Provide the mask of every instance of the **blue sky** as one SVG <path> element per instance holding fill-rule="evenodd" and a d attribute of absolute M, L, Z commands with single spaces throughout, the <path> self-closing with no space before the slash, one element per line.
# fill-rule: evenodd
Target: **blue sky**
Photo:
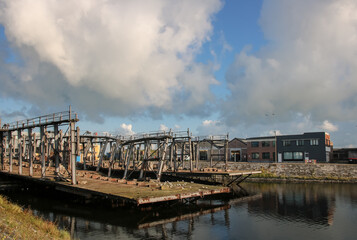
<path fill-rule="evenodd" d="M 46 1 L 15 0 L 0 2 L 0 85 L 0 117 L 3 123 L 67 109 L 69 104 L 80 115 L 79 127 L 83 130 L 128 134 L 162 129 L 185 130 L 189 128 L 195 135 L 230 134 L 230 138 L 272 135 L 276 131 L 280 134 L 295 134 L 312 131 L 328 131 L 337 147 L 357 146 L 357 124 L 355 120 L 357 116 L 357 57 L 357 21 L 354 15 L 357 3 L 348 0 L 286 1 L 281 0 L 233 1 L 206 0 L 188 1 L 106 1 Z"/>

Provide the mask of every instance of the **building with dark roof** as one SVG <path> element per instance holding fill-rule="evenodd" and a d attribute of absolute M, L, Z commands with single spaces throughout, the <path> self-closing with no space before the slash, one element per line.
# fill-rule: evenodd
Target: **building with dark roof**
<path fill-rule="evenodd" d="M 306 160 L 316 160 L 316 162 L 330 162 L 332 155 L 332 151 L 333 145 L 329 134 L 324 132 L 311 132 L 302 134 L 290 135 L 270 136 L 262 137 L 248 138 L 246 139 L 247 145 L 247 160 L 250 162 L 303 162 Z"/>

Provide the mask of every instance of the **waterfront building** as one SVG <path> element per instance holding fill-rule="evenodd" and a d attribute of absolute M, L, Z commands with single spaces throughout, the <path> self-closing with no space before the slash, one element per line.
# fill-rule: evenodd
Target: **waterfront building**
<path fill-rule="evenodd" d="M 235 138 L 231 140 L 230 140 L 228 144 L 229 154 L 229 161 L 240 162 L 244 161 L 243 162 L 247 160 L 247 144 L 243 139 Z"/>
<path fill-rule="evenodd" d="M 324 132 L 310 132 L 306 133 L 293 135 L 286 135 L 272 136 L 249 138 L 246 139 L 247 145 L 247 158 L 248 162 L 302 162 L 307 161 L 326 162 L 330 162 L 332 156 L 333 144 L 328 133 Z"/>
<path fill-rule="evenodd" d="M 265 137 L 258 137 L 248 138 L 245 140 L 247 144 L 247 161 L 250 162 L 274 162 L 275 160 L 275 154 L 276 150 L 275 145 L 275 140 L 276 140 L 275 136 L 267 136 Z"/>

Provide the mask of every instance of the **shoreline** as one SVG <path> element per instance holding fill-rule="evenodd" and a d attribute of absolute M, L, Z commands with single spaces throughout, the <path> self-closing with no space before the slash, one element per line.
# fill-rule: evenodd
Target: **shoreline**
<path fill-rule="evenodd" d="M 20 206 L 10 201 L 4 196 L 0 194 L 0 233 L 3 239 L 70 239 L 70 235 L 67 231 L 59 229 L 57 225 L 49 221 L 45 220 L 40 217 L 36 216 L 32 213 L 31 209 L 24 209 Z"/>

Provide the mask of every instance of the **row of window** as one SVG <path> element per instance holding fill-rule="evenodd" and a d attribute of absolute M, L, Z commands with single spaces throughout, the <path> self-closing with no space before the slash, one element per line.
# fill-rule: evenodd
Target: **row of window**
<path fill-rule="evenodd" d="M 303 160 L 303 152 L 284 152 L 283 155 L 284 160 Z"/>
<path fill-rule="evenodd" d="M 319 139 L 311 139 L 309 140 L 283 140 L 282 142 L 283 146 L 292 146 L 295 142 L 296 146 L 304 146 L 305 144 L 309 144 L 312 146 L 318 146 L 319 144 Z M 262 147 L 268 147 L 272 146 L 275 147 L 275 141 L 262 141 L 261 144 Z M 252 141 L 251 143 L 251 147 L 259 147 L 259 141 Z"/>
<path fill-rule="evenodd" d="M 262 155 L 262 159 L 271 159 L 270 156 L 270 152 L 263 152 Z M 260 159 L 260 154 L 258 152 L 254 152 L 253 154 L 252 152 L 252 159 Z M 273 154 L 274 156 L 274 153 Z"/>
<path fill-rule="evenodd" d="M 284 140 L 282 142 L 284 147 L 285 146 L 292 146 L 292 145 L 295 141 L 296 145 L 297 146 L 303 146 L 305 144 L 305 140 Z M 312 146 L 316 146 L 319 145 L 319 139 L 311 139 L 306 141 Z"/>
<path fill-rule="evenodd" d="M 283 159 L 286 160 L 303 160 L 304 154 L 303 156 L 303 152 L 284 152 L 283 155 Z M 256 152 L 253 152 L 252 155 L 252 159 L 256 160 L 259 159 L 271 159 L 270 156 L 270 152 L 263 152 L 262 154 L 262 158 L 260 158 L 260 153 Z M 273 152 L 273 156 L 274 158 L 274 154 Z"/>
<path fill-rule="evenodd" d="M 261 143 L 262 147 L 268 147 L 272 146 L 275 147 L 275 141 L 262 141 Z M 251 143 L 251 147 L 259 147 L 259 141 L 254 141 L 252 142 Z"/>

